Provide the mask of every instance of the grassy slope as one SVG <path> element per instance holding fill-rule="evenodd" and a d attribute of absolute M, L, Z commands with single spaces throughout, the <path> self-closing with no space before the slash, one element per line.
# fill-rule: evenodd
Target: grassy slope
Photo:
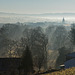
<path fill-rule="evenodd" d="M 68 69 L 55 72 L 46 74 L 41 74 L 44 75 L 75 75 L 75 67 L 71 68 Z"/>

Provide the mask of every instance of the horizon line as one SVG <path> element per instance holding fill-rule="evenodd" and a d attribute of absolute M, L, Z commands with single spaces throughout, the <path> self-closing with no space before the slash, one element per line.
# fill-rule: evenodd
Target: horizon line
<path fill-rule="evenodd" d="M 22 13 L 18 13 L 12 12 L 14 13 L 10 12 L 0 12 L 0 14 L 8 14 L 21 15 L 38 15 L 42 14 L 40 15 L 45 14 L 75 14 L 75 12 L 52 12 L 48 13 L 50 12 L 46 13 L 24 13 L 26 14 Z"/>

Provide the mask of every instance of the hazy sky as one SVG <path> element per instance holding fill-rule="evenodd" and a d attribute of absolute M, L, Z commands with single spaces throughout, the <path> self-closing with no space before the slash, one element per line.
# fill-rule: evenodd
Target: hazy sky
<path fill-rule="evenodd" d="M 75 13 L 75 0 L 0 0 L 0 12 L 4 12 L 15 13 L 20 13 L 27 14 L 25 13 L 29 14 L 36 13 L 34 14 L 39 13 L 61 13 L 59 12 L 63 13 L 67 12 L 65 13 L 70 12 Z"/>

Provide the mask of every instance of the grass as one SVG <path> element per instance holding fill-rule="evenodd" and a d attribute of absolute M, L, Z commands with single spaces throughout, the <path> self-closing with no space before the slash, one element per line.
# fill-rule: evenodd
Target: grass
<path fill-rule="evenodd" d="M 74 67 L 67 69 L 58 71 L 56 72 L 44 74 L 41 75 L 75 75 L 75 67 Z"/>

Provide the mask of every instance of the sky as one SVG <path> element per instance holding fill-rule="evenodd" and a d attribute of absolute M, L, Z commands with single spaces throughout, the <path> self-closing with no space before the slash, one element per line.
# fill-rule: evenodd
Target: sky
<path fill-rule="evenodd" d="M 50 13 L 75 13 L 75 0 L 0 0 L 0 12 L 14 13 L 25 14 L 35 14 Z"/>

